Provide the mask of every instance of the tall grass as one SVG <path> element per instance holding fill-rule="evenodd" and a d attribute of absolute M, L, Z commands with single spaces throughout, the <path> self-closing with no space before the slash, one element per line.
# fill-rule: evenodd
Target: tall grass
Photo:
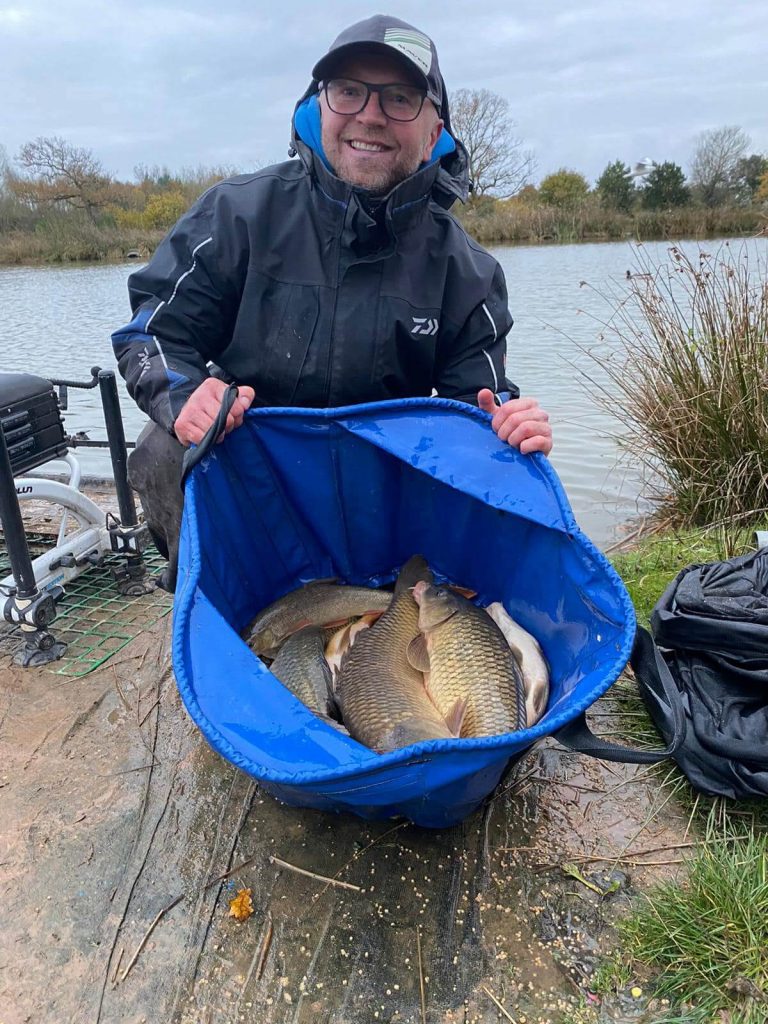
<path fill-rule="evenodd" d="M 39 217 L 32 231 L 0 231 L 0 264 L 49 263 L 78 262 L 123 259 L 130 251 L 137 251 L 143 259 L 149 258 L 165 232 L 127 228 L 117 228 L 110 223 L 95 225 L 79 211 L 75 213 L 48 211 L 44 217 Z"/>
<path fill-rule="evenodd" d="M 649 478 L 656 481 L 654 495 L 664 522 L 685 527 L 752 524 L 768 515 L 768 268 L 765 260 L 744 244 L 735 250 L 725 242 L 713 254 L 702 250 L 692 256 L 678 246 L 668 248 L 669 261 L 655 261 L 638 246 L 637 269 L 623 297 L 613 296 L 614 309 L 601 334 L 618 342 L 610 355 L 591 353 L 603 364 L 612 386 L 602 389 L 601 402 L 623 422 L 622 444 L 629 453 L 650 470 Z"/>
<path fill-rule="evenodd" d="M 497 201 L 482 197 L 472 201 L 465 207 L 454 210 L 468 232 L 483 244 L 511 242 L 568 242 L 624 239 L 631 238 L 640 241 L 691 238 L 703 239 L 718 236 L 754 234 L 768 228 L 768 211 L 759 207 L 698 207 L 693 205 L 666 210 L 644 210 L 640 208 L 628 213 L 608 209 L 594 196 L 590 196 L 574 208 L 566 210 L 539 202 Z"/>
<path fill-rule="evenodd" d="M 686 882 L 666 884 L 650 892 L 620 926 L 626 956 L 657 971 L 654 986 L 657 995 L 669 999 L 673 1008 L 664 1020 L 699 1024 L 724 1019 L 734 1024 L 764 1024 L 768 1017 L 768 834 L 753 827 L 739 828 L 714 805 L 708 821 L 705 838 L 692 860 Z"/>

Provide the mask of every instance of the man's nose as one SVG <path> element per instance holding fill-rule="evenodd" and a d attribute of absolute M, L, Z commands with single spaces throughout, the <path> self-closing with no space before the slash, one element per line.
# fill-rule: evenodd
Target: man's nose
<path fill-rule="evenodd" d="M 380 94 L 371 90 L 368 100 L 363 110 L 358 113 L 357 119 L 366 124 L 382 124 L 386 123 L 387 119 L 381 107 L 380 98 Z"/>

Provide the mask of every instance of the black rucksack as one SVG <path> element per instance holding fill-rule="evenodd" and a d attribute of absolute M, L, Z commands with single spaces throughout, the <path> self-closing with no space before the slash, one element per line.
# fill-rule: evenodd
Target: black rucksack
<path fill-rule="evenodd" d="M 687 726 L 684 740 L 673 756 L 693 786 L 704 793 L 737 798 L 768 796 L 768 548 L 744 556 L 704 565 L 691 565 L 678 574 L 657 603 L 651 617 L 651 629 L 681 696 Z M 638 677 L 641 691 L 657 727 L 668 741 L 676 727 L 672 707 Z"/>

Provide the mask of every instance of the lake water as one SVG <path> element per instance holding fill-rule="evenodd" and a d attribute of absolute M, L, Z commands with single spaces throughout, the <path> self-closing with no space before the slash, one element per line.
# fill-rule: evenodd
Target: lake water
<path fill-rule="evenodd" d="M 600 323 L 611 309 L 600 293 L 626 291 L 626 270 L 637 265 L 630 242 L 571 245 L 498 247 L 492 250 L 504 268 L 515 325 L 509 337 L 507 373 L 524 394 L 536 396 L 550 414 L 556 443 L 551 460 L 564 484 L 580 526 L 597 544 L 606 546 L 615 538 L 617 528 L 643 509 L 639 469 L 618 462 L 617 421 L 595 401 L 595 386 L 608 383 L 599 363 L 586 357 L 582 350 L 598 346 Z M 91 367 L 115 368 L 109 334 L 130 319 L 126 283 L 135 263 L 65 267 L 0 267 L 0 369 L 87 381 Z M 67 432 L 86 431 L 91 439 L 106 438 L 98 391 L 70 391 L 70 408 L 66 415 Z M 111 477 L 108 452 L 83 448 L 76 450 L 86 476 Z M 124 390 L 122 379 L 118 377 L 127 440 L 134 440 L 146 420 Z M 650 257 L 663 260 L 668 243 L 652 243 L 644 247 Z M 748 242 L 768 253 L 768 239 Z M 704 243 L 709 252 L 720 243 Z M 743 243 L 739 239 L 729 242 L 734 248 Z"/>

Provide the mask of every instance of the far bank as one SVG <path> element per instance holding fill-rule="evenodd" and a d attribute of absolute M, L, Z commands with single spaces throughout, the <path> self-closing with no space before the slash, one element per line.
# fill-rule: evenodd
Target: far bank
<path fill-rule="evenodd" d="M 478 197 L 453 212 L 473 237 L 483 245 L 572 243 L 581 242 L 707 240 L 720 237 L 760 236 L 768 233 L 768 206 L 708 207 L 692 205 L 665 210 L 638 209 L 628 213 L 607 209 L 590 199 L 575 207 L 566 209 L 542 204 L 531 204 Z M 145 261 L 150 258 L 171 225 L 144 228 L 123 226 L 107 215 L 93 223 L 79 211 L 47 211 L 25 229 L 0 230 L 0 266 L 87 263 L 135 259 Z"/>

